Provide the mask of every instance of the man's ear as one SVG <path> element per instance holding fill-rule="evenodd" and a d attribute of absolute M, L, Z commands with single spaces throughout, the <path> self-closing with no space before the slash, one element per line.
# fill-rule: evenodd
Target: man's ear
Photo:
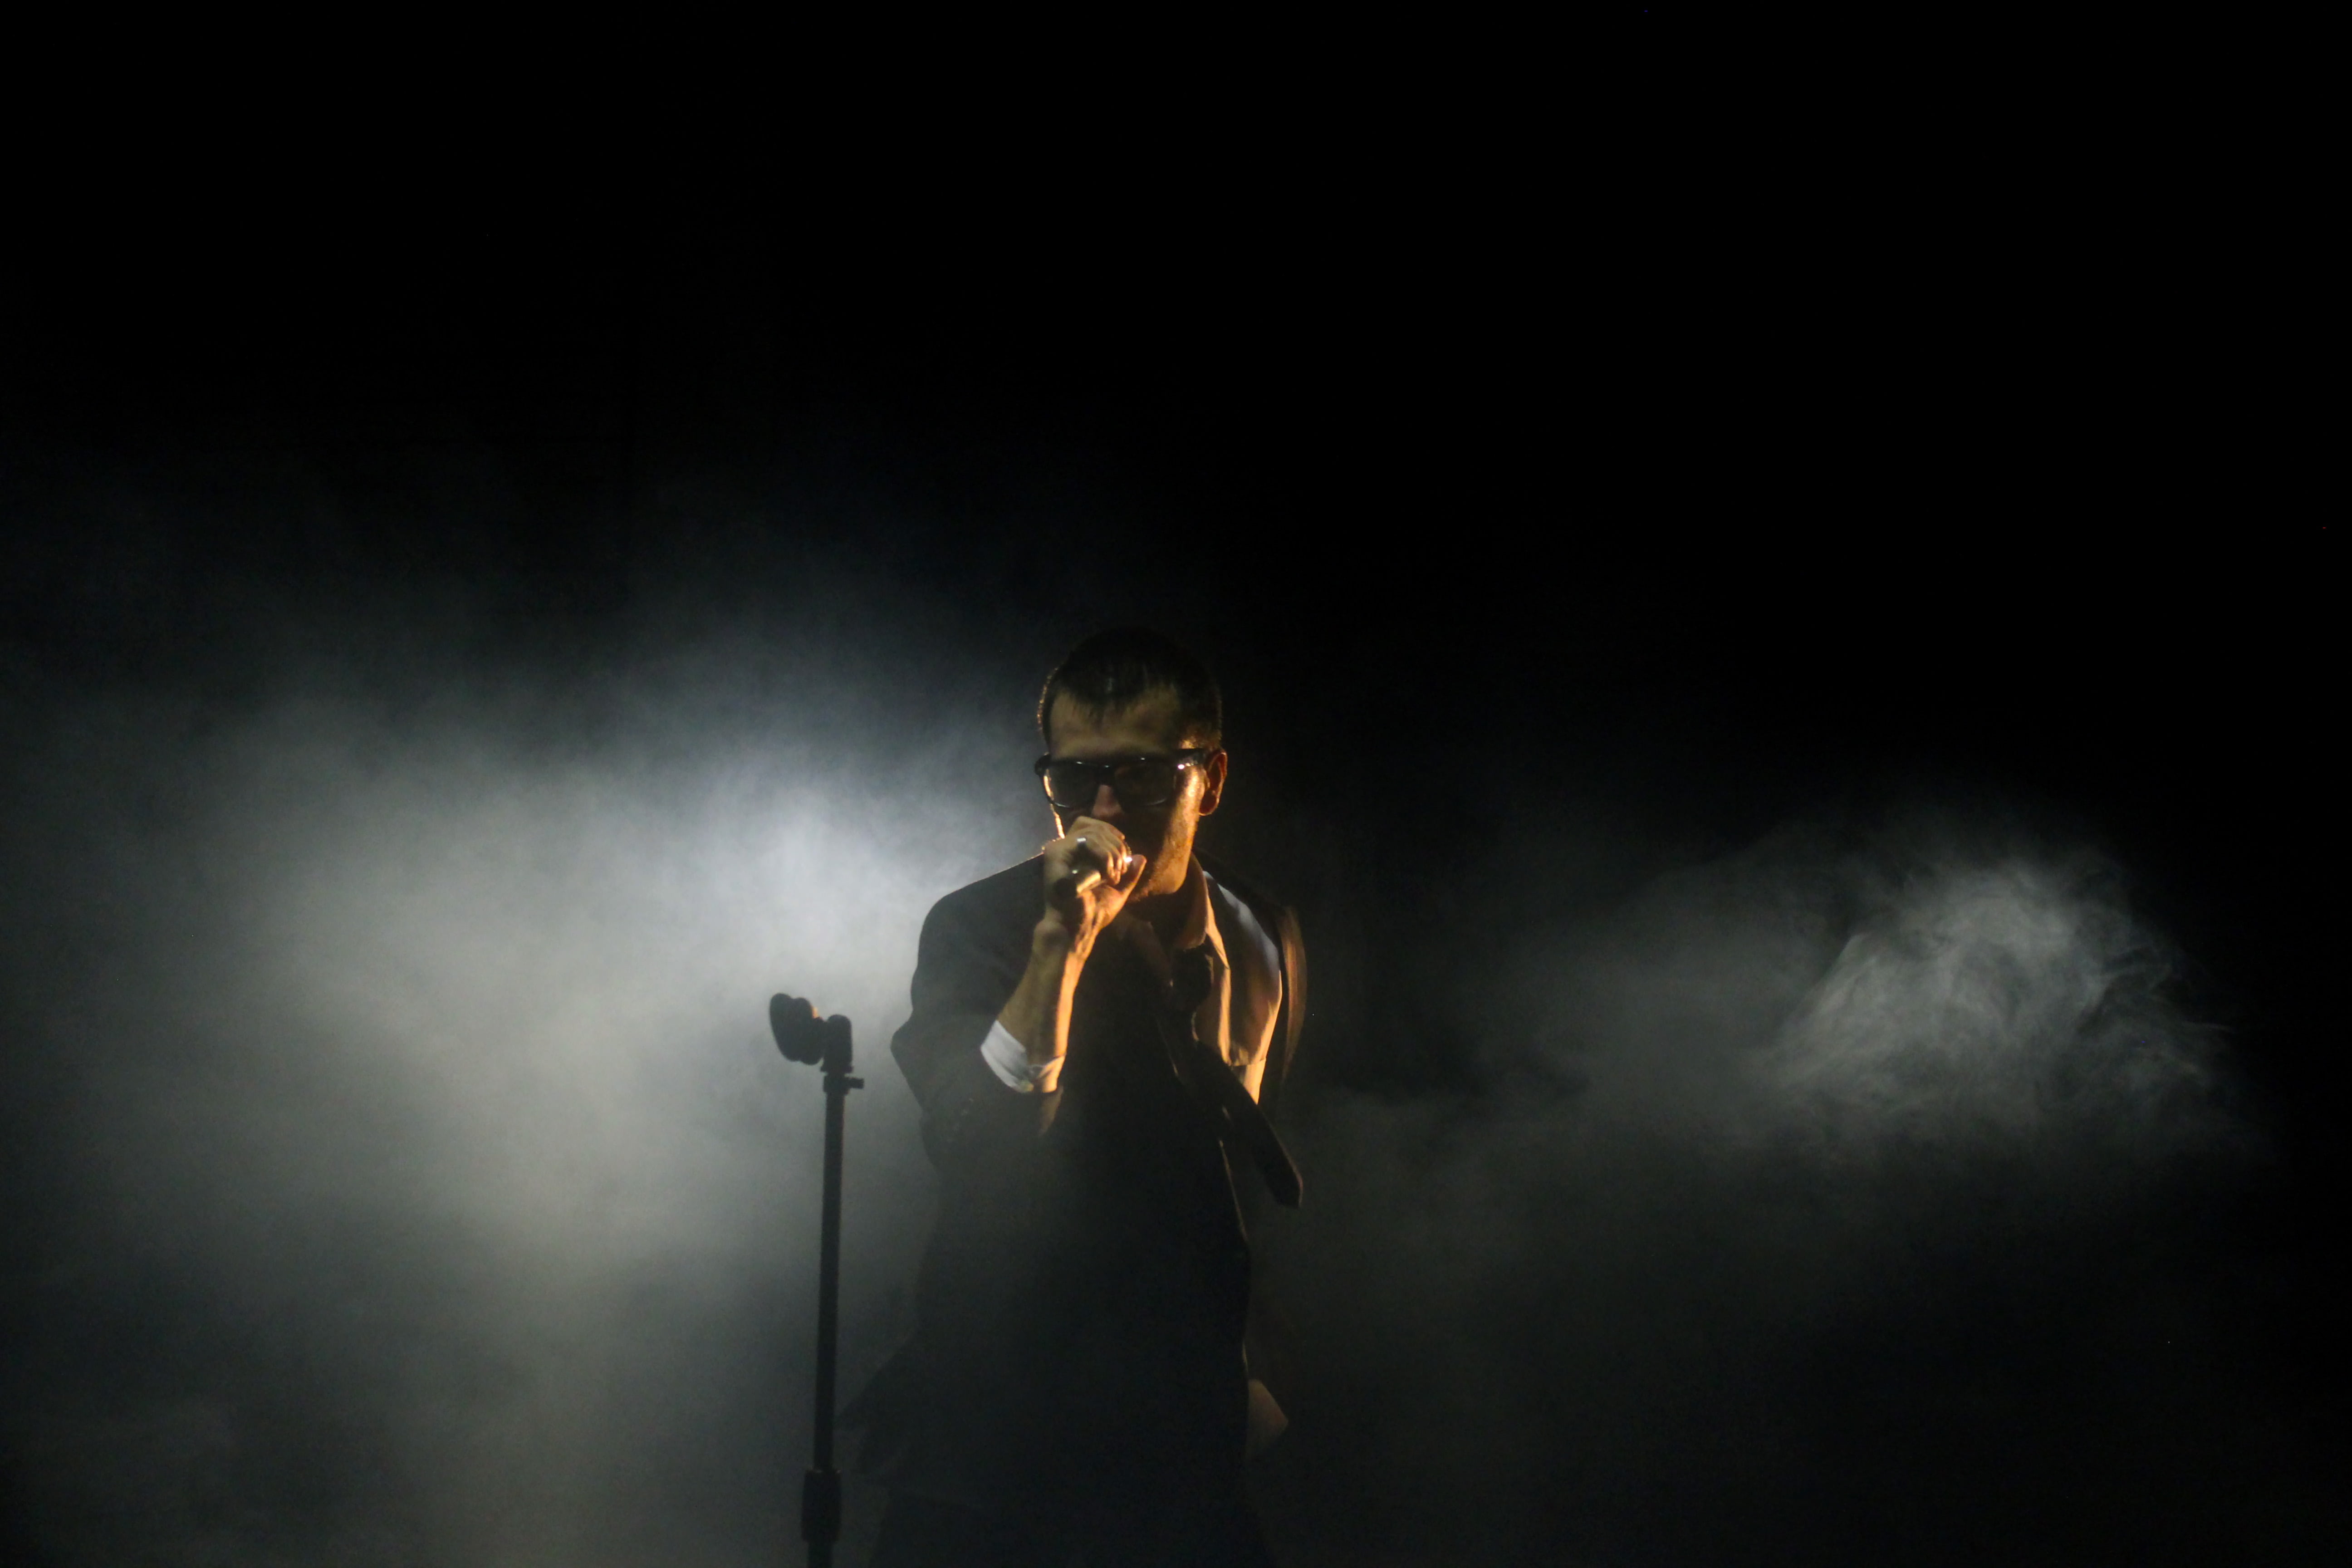
<path fill-rule="evenodd" d="M 1202 763 L 1203 785 L 1198 816 L 1204 816 L 1212 815 L 1220 804 L 1227 769 L 1227 753 L 1221 748 Z"/>

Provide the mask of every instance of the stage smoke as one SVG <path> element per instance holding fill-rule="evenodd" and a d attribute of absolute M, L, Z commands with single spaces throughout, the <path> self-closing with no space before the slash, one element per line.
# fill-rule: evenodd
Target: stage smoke
<path fill-rule="evenodd" d="M 821 1093 L 767 1041 L 767 997 L 787 990 L 855 1019 L 866 1089 L 850 1102 L 843 1384 L 851 1392 L 897 1341 L 934 1189 L 906 1088 L 887 1054 L 930 901 L 1034 850 L 1051 827 L 1030 766 L 1036 684 L 1079 632 L 1126 620 L 1196 635 L 1226 670 L 1235 765 L 1216 847 L 1300 901 L 1318 992 L 1286 1118 L 1307 1200 L 1261 1225 L 1262 1279 L 1290 1331 L 1289 1427 L 1252 1483 L 1287 1564 L 2287 1562 L 2317 1535 L 2326 1481 L 2252 1357 L 2287 1287 L 2236 1230 L 2277 1175 L 2221 1033 L 2183 1000 L 2179 953 L 2112 850 L 1979 787 L 1824 810 L 1705 853 L 1628 807 L 1563 730 L 1465 788 L 1454 733 L 1417 757 L 1414 728 L 1507 738 L 1539 686 L 1516 654 L 1421 672 L 1416 650 L 1292 658 L 1159 550 L 1125 562 L 1063 546 L 1092 524 L 1066 497 L 1023 516 L 1028 555 L 892 516 L 887 496 L 753 503 L 680 488 L 666 520 L 724 517 L 594 616 L 544 610 L 499 581 L 393 574 L 338 598 L 331 572 L 242 574 L 134 527 L 103 561 L 57 550 L 61 647 L 93 625 L 88 667 L 37 648 L 0 667 L 11 747 L 0 779 L 14 1234 L 4 1422 L 20 1552 L 66 1563 L 732 1564 L 788 1555 L 807 1444 Z M 1453 711 L 1502 671 L 1528 681 L 1466 722 Z M 878 1500 L 852 1487 L 848 1562 Z"/>

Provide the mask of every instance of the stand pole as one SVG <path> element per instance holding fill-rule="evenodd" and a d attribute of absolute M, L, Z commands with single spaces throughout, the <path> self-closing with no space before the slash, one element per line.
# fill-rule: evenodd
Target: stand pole
<path fill-rule="evenodd" d="M 854 1076 L 851 1021 L 838 1016 L 819 1022 L 808 1003 L 779 994 L 771 1003 L 771 1022 L 780 1048 L 792 1059 L 823 1064 L 825 1101 L 813 1464 L 804 1475 L 802 1497 L 802 1532 L 810 1568 L 831 1568 L 842 1524 L 841 1479 L 834 1463 L 840 1270 L 840 1244 L 845 1100 L 849 1091 L 863 1087 L 863 1080 Z"/>

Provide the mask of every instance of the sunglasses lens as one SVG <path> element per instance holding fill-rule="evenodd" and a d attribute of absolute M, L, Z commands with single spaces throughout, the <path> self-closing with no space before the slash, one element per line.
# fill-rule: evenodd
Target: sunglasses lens
<path fill-rule="evenodd" d="M 1046 767 L 1043 775 L 1049 800 L 1055 805 L 1066 809 L 1083 809 L 1092 804 L 1096 791 L 1096 773 L 1083 764 L 1056 763 Z"/>
<path fill-rule="evenodd" d="M 1171 800 L 1177 792 L 1179 772 L 1174 763 L 1154 760 L 1135 763 L 1120 769 L 1114 784 L 1122 801 L 1131 805 L 1139 807 L 1161 805 Z"/>

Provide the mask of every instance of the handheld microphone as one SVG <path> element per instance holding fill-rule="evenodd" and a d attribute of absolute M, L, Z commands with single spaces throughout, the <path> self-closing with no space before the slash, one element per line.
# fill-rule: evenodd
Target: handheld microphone
<path fill-rule="evenodd" d="M 1074 862 L 1055 885 L 1054 891 L 1056 900 L 1067 900 L 1095 887 L 1105 879 L 1107 868 L 1099 860 Z M 1091 842 L 1081 841 L 1080 851 L 1090 858 L 1097 854 Z M 1121 873 L 1137 858 L 1131 851 L 1122 855 Z"/>

